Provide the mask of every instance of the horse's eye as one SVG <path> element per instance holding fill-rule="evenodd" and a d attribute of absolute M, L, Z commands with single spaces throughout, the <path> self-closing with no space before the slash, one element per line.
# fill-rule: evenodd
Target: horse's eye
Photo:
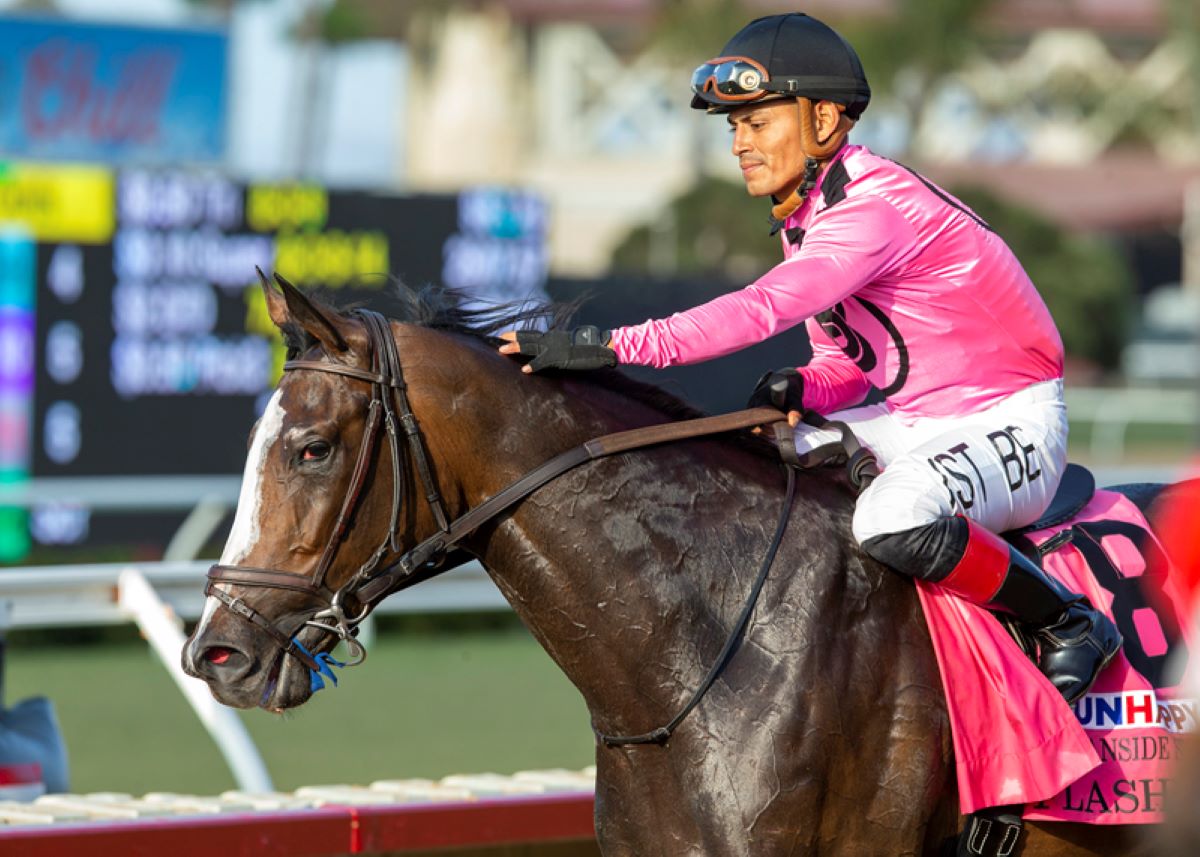
<path fill-rule="evenodd" d="M 307 462 L 324 460 L 328 457 L 331 451 L 331 445 L 324 441 L 315 441 L 308 445 L 302 450 L 301 459 Z"/>

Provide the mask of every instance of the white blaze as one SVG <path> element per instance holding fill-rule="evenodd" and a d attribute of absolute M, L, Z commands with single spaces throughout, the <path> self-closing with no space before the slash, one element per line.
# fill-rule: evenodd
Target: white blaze
<path fill-rule="evenodd" d="M 279 403 L 281 391 L 277 389 L 269 401 L 256 430 L 246 462 L 234 522 L 219 562 L 222 565 L 238 565 L 248 554 L 260 536 L 260 516 L 262 505 L 262 482 L 268 451 L 278 439 L 284 422 L 285 412 Z M 206 599 L 204 611 L 200 621 L 198 630 L 203 628 L 219 605 L 217 599 L 211 596 Z"/>

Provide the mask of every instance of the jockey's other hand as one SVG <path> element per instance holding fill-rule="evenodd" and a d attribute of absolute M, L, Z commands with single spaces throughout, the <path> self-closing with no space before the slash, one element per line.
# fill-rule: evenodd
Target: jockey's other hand
<path fill-rule="evenodd" d="M 507 342 L 499 348 L 500 354 L 525 356 L 534 358 L 521 369 L 526 373 L 533 373 L 548 369 L 589 370 L 617 366 L 616 353 L 607 346 L 609 333 L 589 324 L 571 331 L 509 331 L 500 336 Z"/>
<path fill-rule="evenodd" d="M 773 407 L 786 413 L 790 425 L 794 427 L 799 423 L 803 410 L 803 377 L 795 368 L 784 368 L 765 373 L 757 382 L 747 404 L 747 408 L 766 407 Z"/>

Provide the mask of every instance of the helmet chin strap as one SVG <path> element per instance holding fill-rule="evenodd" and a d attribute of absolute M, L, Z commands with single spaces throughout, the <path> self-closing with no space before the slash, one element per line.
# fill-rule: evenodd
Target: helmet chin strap
<path fill-rule="evenodd" d="M 790 190 L 772 207 L 771 216 L 774 221 L 781 222 L 797 210 L 815 185 L 820 166 L 840 149 L 854 123 L 841 112 L 840 104 L 838 125 L 824 142 L 818 141 L 815 127 L 813 102 L 808 97 L 797 97 L 797 104 L 802 150 L 806 157 L 804 172 L 796 187 Z"/>

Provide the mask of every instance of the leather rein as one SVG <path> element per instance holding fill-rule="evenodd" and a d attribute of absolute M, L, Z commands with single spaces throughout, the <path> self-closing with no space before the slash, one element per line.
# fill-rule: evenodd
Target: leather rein
<path fill-rule="evenodd" d="M 599 736 L 605 744 L 663 743 L 717 677 L 741 637 L 782 538 L 794 496 L 794 472 L 797 467 L 817 466 L 841 453 L 850 455 L 852 479 L 869 456 L 845 429 L 842 442 L 797 457 L 788 425 L 778 410 L 761 408 L 614 433 L 590 440 L 547 461 L 458 518 L 448 520 L 424 439 L 410 406 L 396 343 L 387 320 L 374 310 L 358 309 L 352 313 L 365 324 L 371 347 L 371 370 L 326 361 L 288 360 L 283 371 L 317 371 L 340 375 L 372 385 L 366 425 L 347 492 L 316 568 L 308 577 L 279 569 L 217 564 L 211 566 L 205 591 L 237 615 L 267 633 L 285 653 L 296 657 L 310 670 L 313 691 L 323 686 L 322 675 L 335 680 L 330 666 L 357 665 L 366 659 L 366 649 L 356 640 L 357 627 L 377 604 L 389 595 L 461 565 L 471 558 L 457 549 L 462 541 L 556 477 L 586 462 L 650 446 L 771 424 L 788 470 L 787 494 L 775 533 L 750 596 L 716 663 L 684 709 L 666 726 L 638 736 Z M 390 448 L 392 485 L 390 525 L 380 544 L 344 585 L 333 591 L 324 581 L 350 526 L 378 448 L 380 432 L 386 432 Z M 301 592 L 323 605 L 291 634 L 218 584 Z M 399 542 L 403 452 L 407 447 L 439 531 L 402 554 Z M 314 655 L 296 637 L 307 626 L 332 635 L 347 645 L 352 659 L 347 665 L 333 660 L 327 652 Z M 843 428 L 842 424 L 806 417 L 806 421 L 822 427 Z M 380 565 L 389 554 L 399 558 L 380 570 Z M 868 465 L 865 478 L 875 475 Z"/>

